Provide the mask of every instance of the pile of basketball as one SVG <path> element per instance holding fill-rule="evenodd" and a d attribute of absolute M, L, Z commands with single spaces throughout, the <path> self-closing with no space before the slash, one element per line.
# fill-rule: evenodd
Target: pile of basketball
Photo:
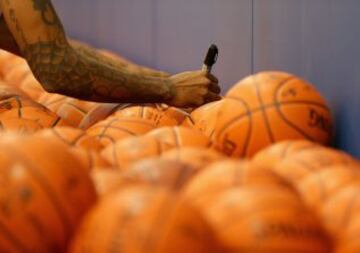
<path fill-rule="evenodd" d="M 0 183 L 0 252 L 15 253 L 187 253 L 231 253 L 235 252 L 280 253 L 354 253 L 360 251 L 360 242 L 357 238 L 360 224 L 360 163 L 348 154 L 330 147 L 333 135 L 333 120 L 328 105 L 313 85 L 293 75 L 282 72 L 262 72 L 248 77 L 233 86 L 221 100 L 193 109 L 181 109 L 161 104 L 99 104 L 45 92 L 33 76 L 25 61 L 0 50 Z"/>

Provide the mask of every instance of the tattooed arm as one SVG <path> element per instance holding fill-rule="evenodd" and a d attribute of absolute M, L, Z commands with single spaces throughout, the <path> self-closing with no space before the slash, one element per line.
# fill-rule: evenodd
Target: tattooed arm
<path fill-rule="evenodd" d="M 136 71 L 131 71 L 120 64 L 116 64 L 101 57 L 97 57 L 85 51 L 71 45 L 67 39 L 62 25 L 50 1 L 46 0 L 0 0 L 0 6 L 9 29 L 15 40 L 22 55 L 27 61 L 35 76 L 47 91 L 89 100 L 105 102 L 165 102 L 178 106 L 191 106 L 218 99 L 219 89 L 216 78 L 200 71 L 182 73 L 171 77 L 142 74 Z"/>

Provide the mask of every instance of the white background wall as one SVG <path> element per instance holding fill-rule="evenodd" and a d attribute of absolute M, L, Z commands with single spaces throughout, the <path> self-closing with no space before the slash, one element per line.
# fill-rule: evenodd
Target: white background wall
<path fill-rule="evenodd" d="M 74 37 L 90 42 L 95 46 L 108 48 L 118 52 L 140 63 L 171 72 L 176 72 L 199 68 L 209 44 L 213 42 L 217 43 L 220 49 L 220 58 L 214 70 L 225 90 L 237 81 L 252 72 L 267 69 L 280 69 L 297 74 L 313 82 L 329 101 L 337 119 L 337 145 L 360 157 L 360 103 L 358 97 L 360 93 L 360 0 L 354 0 L 71 0 L 53 0 L 69 34 Z"/>

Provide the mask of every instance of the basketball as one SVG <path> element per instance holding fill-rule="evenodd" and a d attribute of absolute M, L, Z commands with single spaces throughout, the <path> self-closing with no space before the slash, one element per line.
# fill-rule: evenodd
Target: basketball
<path fill-rule="evenodd" d="M 315 211 L 319 211 L 322 207 L 326 201 L 328 199 L 335 195 L 337 191 L 341 190 L 349 184 L 358 183 L 360 184 L 360 171 L 358 166 L 350 166 L 334 165 L 326 168 L 318 172 L 313 174 L 306 177 L 297 184 L 297 189 L 301 195 L 304 202 Z"/>
<path fill-rule="evenodd" d="M 349 166 L 358 166 L 358 162 L 346 153 L 334 149 L 328 148 L 323 147 L 321 148 L 317 148 L 312 150 L 304 151 L 286 158 L 278 163 L 272 168 L 275 172 L 295 185 L 297 185 L 305 177 L 318 172 L 330 166 L 338 165 Z"/>
<path fill-rule="evenodd" d="M 125 188 L 107 196 L 90 211 L 86 216 L 76 236 L 71 245 L 69 253 L 91 253 L 108 252 L 139 253 L 147 252 L 148 253 L 198 253 L 219 252 L 216 247 L 214 238 L 208 226 L 196 210 L 185 202 L 177 200 L 176 196 L 172 193 L 162 188 L 138 186 Z"/>
<path fill-rule="evenodd" d="M 1 183 L 0 196 L 1 203 L 0 222 L 2 228 L 0 234 L 1 251 L 6 252 L 64 252 L 68 242 L 83 215 L 96 200 L 96 194 L 92 183 L 85 170 L 74 156 L 68 152 L 66 145 L 46 138 L 34 137 L 9 136 L 1 138 L 0 143 L 2 151 L 0 155 L 0 179 Z"/>
<path fill-rule="evenodd" d="M 316 218 L 302 205 L 300 200 L 292 191 L 281 188 L 268 185 L 269 186 L 250 186 L 239 188 L 231 189 L 219 194 L 214 198 L 203 204 L 202 211 L 206 218 L 205 220 L 210 224 L 222 246 L 230 252 L 256 252 L 260 253 L 279 252 L 293 253 L 302 252 L 308 252 L 317 253 L 324 252 L 331 253 L 331 243 Z"/>
<path fill-rule="evenodd" d="M 255 75 L 250 76 L 242 80 L 229 90 L 219 110 L 215 128 L 215 139 L 217 148 L 230 156 L 243 157 L 250 157 L 260 150 L 270 145 L 275 142 L 292 139 L 306 139 L 323 144 L 330 144 L 332 137 L 333 126 L 331 113 L 326 102 L 312 85 L 292 75 L 282 72 L 262 72 Z"/>
<path fill-rule="evenodd" d="M 128 105 L 127 107 L 119 109 L 112 115 L 119 118 L 141 118 L 153 121 L 156 127 L 171 126 L 175 126 L 181 124 L 185 120 L 188 115 L 188 113 L 177 108 L 168 106 L 164 104 L 142 104 L 138 105 Z"/>
<path fill-rule="evenodd" d="M 212 198 L 217 194 L 229 189 L 251 185 L 272 185 L 275 187 L 283 187 L 287 189 L 291 189 L 291 186 L 284 180 L 269 169 L 258 164 L 255 164 L 249 161 L 223 160 L 209 165 L 188 183 L 185 189 L 185 197 L 195 203 L 207 201 L 208 198 Z"/>
<path fill-rule="evenodd" d="M 91 127 L 87 130 L 87 134 L 95 137 L 105 146 L 110 144 L 114 144 L 115 142 L 125 138 L 133 136 L 142 135 L 156 128 L 152 121 L 147 120 L 143 119 L 122 119 L 111 117 L 109 119 L 99 122 Z"/>
<path fill-rule="evenodd" d="M 101 152 L 101 156 L 107 161 L 114 166 L 122 170 L 126 168 L 133 163 L 142 159 L 157 157 L 161 156 L 162 154 L 170 149 L 170 147 L 167 147 L 161 143 L 161 140 L 149 135 L 142 136 L 138 136 L 128 137 L 113 144 L 108 146 Z"/>
<path fill-rule="evenodd" d="M 298 140 L 296 141 L 284 141 L 274 144 L 269 147 L 264 149 L 257 153 L 252 159 L 252 161 L 261 163 L 266 164 L 271 167 L 276 165 L 280 161 L 286 158 L 291 155 L 298 154 L 299 152 L 320 147 L 323 147 L 316 143 L 305 140 Z"/>
<path fill-rule="evenodd" d="M 205 168 L 209 165 L 214 162 L 219 161 L 226 158 L 220 153 L 214 150 L 203 148 L 187 147 L 186 147 L 178 149 L 174 149 L 164 153 L 161 157 L 165 159 L 175 160 L 189 165 L 196 169 L 198 171 L 199 171 Z"/>
<path fill-rule="evenodd" d="M 185 147 L 211 147 L 211 140 L 199 131 L 179 126 L 177 127 L 165 127 L 156 129 L 147 134 L 156 138 L 161 142 L 165 149 Z"/>
<path fill-rule="evenodd" d="M 204 105 L 198 108 L 191 112 L 190 117 L 186 118 L 182 125 L 183 126 L 199 130 L 200 131 L 210 138 L 212 138 L 215 130 L 215 126 L 217 118 L 217 115 L 221 106 L 223 103 L 222 99 L 221 101 L 212 102 Z"/>

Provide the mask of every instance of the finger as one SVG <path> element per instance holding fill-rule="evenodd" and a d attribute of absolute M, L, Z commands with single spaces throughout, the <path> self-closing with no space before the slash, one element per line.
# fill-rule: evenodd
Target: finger
<path fill-rule="evenodd" d="M 210 102 L 221 100 L 221 96 L 213 92 L 208 92 L 206 96 L 205 95 L 205 100 L 207 103 Z"/>
<path fill-rule="evenodd" d="M 215 76 L 209 73 L 207 75 L 208 80 L 209 79 L 214 83 L 218 84 L 219 82 L 218 78 Z"/>
<path fill-rule="evenodd" d="M 211 83 L 209 87 L 209 90 L 214 93 L 219 94 L 221 91 L 221 89 L 219 85 L 215 83 Z"/>

